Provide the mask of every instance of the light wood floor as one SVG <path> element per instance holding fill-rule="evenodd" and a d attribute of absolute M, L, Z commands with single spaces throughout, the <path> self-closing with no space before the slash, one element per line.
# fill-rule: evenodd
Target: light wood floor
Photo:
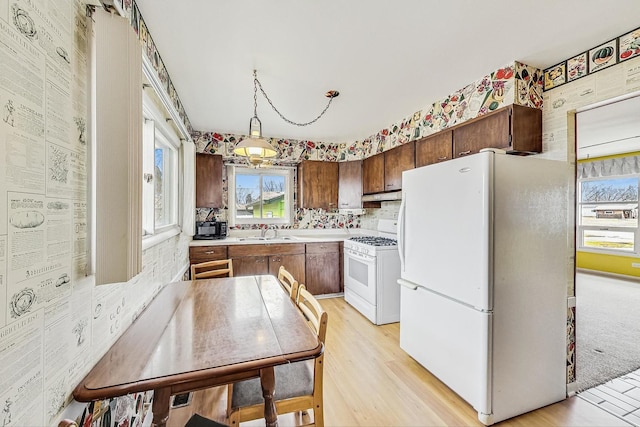
<path fill-rule="evenodd" d="M 474 409 L 399 348 L 399 323 L 389 325 L 375 326 L 340 298 L 320 300 L 329 316 L 326 344 L 324 385 L 325 413 L 325 425 L 332 426 L 481 426 Z M 544 426 L 629 426 L 629 424 L 581 399 L 575 397 L 497 424 L 501 426 L 527 427 Z M 183 426 L 193 412 L 225 423 L 226 388 L 218 388 L 195 393 L 191 405 L 171 410 L 168 426 Z M 283 414 L 279 419 L 279 426 L 298 426 L 310 421 L 309 417 L 298 414 Z M 249 426 L 264 425 L 264 420 L 243 424 Z"/>

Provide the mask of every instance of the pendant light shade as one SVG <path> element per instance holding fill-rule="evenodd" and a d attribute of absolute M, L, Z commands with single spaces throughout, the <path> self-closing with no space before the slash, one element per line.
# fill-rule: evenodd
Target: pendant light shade
<path fill-rule="evenodd" d="M 276 157 L 277 153 L 276 150 L 271 146 L 267 140 L 262 137 L 261 130 L 261 123 L 256 114 L 250 121 L 250 136 L 238 143 L 234 149 L 234 154 L 248 158 L 250 164 L 257 165 L 263 163 L 264 159 Z"/>

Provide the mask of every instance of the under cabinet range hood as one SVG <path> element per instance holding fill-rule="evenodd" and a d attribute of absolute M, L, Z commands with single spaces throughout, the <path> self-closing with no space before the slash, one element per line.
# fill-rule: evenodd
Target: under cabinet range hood
<path fill-rule="evenodd" d="M 395 192 L 380 193 L 364 195 L 362 198 L 363 203 L 364 202 L 390 201 L 398 201 L 402 199 L 402 191 L 393 191 Z"/>

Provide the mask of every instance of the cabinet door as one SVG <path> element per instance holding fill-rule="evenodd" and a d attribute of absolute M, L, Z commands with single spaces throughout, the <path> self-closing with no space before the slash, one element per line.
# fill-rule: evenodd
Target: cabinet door
<path fill-rule="evenodd" d="M 238 257 L 232 259 L 233 264 L 234 276 L 261 275 L 269 273 L 268 262 L 268 256 L 247 256 L 245 257 Z"/>
<path fill-rule="evenodd" d="M 452 159 L 452 152 L 453 132 L 450 130 L 446 131 L 441 131 L 435 134 L 416 141 L 415 153 L 416 159 L 415 158 L 416 167 L 419 167 Z"/>
<path fill-rule="evenodd" d="M 189 248 L 190 257 L 190 264 L 199 263 L 209 261 L 225 259 L 227 258 L 227 246 L 220 246 L 216 245 L 214 246 L 194 246 Z"/>
<path fill-rule="evenodd" d="M 542 110 L 518 105 L 511 105 L 512 112 L 511 117 L 511 134 L 512 134 L 510 150 L 514 152 L 531 153 L 538 153 L 542 152 Z"/>
<path fill-rule="evenodd" d="M 362 207 L 362 161 L 357 161 L 339 162 L 338 208 L 343 209 L 356 209 Z"/>
<path fill-rule="evenodd" d="M 312 161 L 303 161 L 298 168 L 299 204 L 301 208 L 311 208 L 328 210 L 337 208 L 338 198 L 338 166 L 337 162 Z"/>
<path fill-rule="evenodd" d="M 509 108 L 505 108 L 478 118 L 472 120 L 457 127 L 453 131 L 453 157 L 456 158 L 476 153 L 485 148 L 499 148 L 506 149 L 510 147 L 510 119 Z"/>
<path fill-rule="evenodd" d="M 196 207 L 209 208 L 222 208 L 222 168 L 223 164 L 221 155 L 213 155 L 197 153 L 196 158 Z"/>
<path fill-rule="evenodd" d="M 384 180 L 384 176 L 385 160 L 384 153 L 380 153 L 363 160 L 363 194 L 371 194 L 383 192 L 385 187 Z"/>
<path fill-rule="evenodd" d="M 385 152 L 385 191 L 391 191 L 400 190 L 402 187 L 402 171 L 409 170 L 415 168 L 415 144 L 413 141 L 399 146 Z"/>
<path fill-rule="evenodd" d="M 286 270 L 290 272 L 299 284 L 304 284 L 306 279 L 305 274 L 305 253 L 300 254 L 288 255 L 271 255 L 269 258 L 269 264 L 268 269 L 270 274 L 277 276 L 280 266 L 284 266 Z"/>
<path fill-rule="evenodd" d="M 309 291 L 314 295 L 330 294 L 342 292 L 341 286 L 339 264 L 339 252 L 332 253 L 312 254 L 306 254 L 306 281 L 305 285 Z"/>
<path fill-rule="evenodd" d="M 306 246 L 306 280 L 305 285 L 310 292 L 315 295 L 329 294 L 338 293 L 343 291 L 342 285 L 340 277 L 341 272 L 340 265 L 340 247 L 339 242 L 330 242 L 326 243 L 308 243 Z"/>

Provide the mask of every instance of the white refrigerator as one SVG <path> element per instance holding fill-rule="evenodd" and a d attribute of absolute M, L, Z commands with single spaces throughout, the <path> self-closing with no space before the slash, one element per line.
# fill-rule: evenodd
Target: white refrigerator
<path fill-rule="evenodd" d="M 570 260 L 570 237 L 567 211 L 570 198 L 568 187 L 570 177 L 568 165 L 563 162 L 484 151 L 476 154 L 403 172 L 402 183 L 402 200 L 398 224 L 398 240 L 401 263 L 400 347 L 476 409 L 479 420 L 488 425 L 564 399 L 566 395 L 566 363 L 567 287 L 573 275 Z"/>

